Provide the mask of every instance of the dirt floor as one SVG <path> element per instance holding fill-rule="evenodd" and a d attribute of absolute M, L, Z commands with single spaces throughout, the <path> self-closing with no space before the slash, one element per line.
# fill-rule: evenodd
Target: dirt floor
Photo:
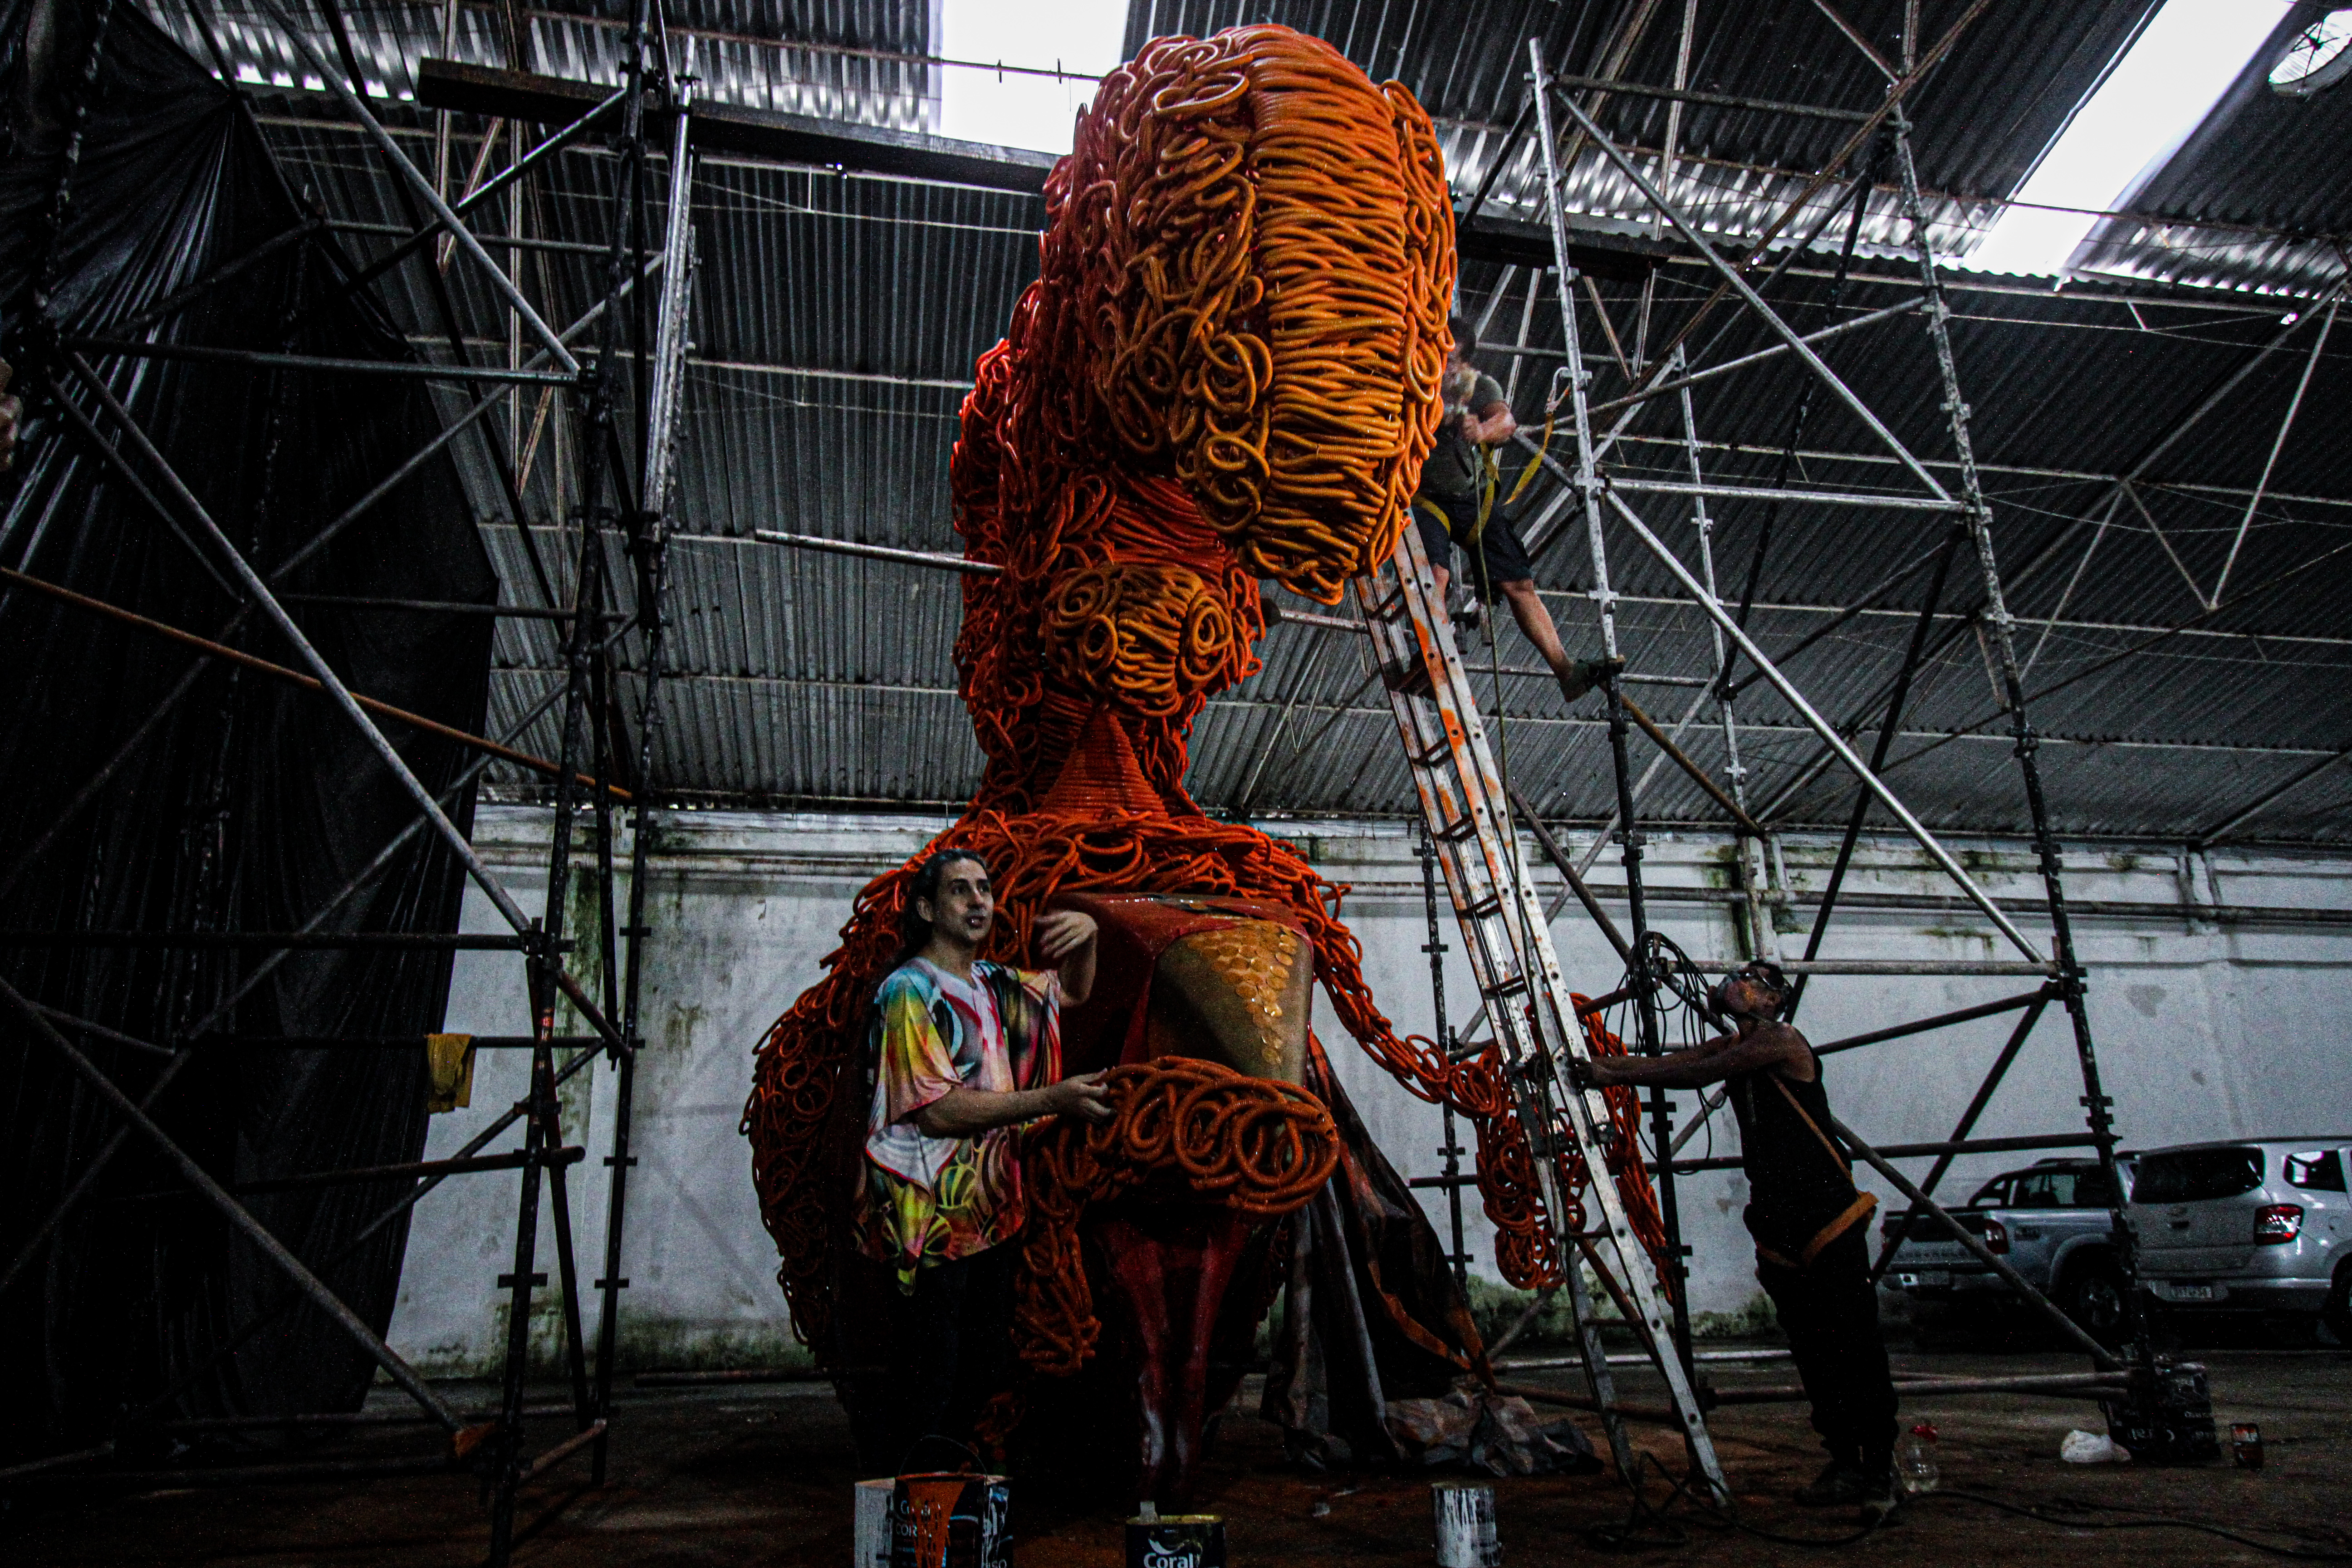
<path fill-rule="evenodd" d="M 2211 1535 L 2152 1526 L 2160 1518 L 2203 1520 L 2283 1546 L 2324 1546 L 2352 1558 L 2352 1352 L 2205 1348 L 2218 1422 L 2258 1421 L 2268 1449 L 2263 1470 L 2064 1465 L 2057 1449 L 2071 1426 L 2102 1429 L 2095 1406 L 2084 1401 L 2009 1395 L 1927 1397 L 1906 1404 L 1905 1424 L 1929 1419 L 1938 1429 L 1943 1486 L 1870 1541 L 1828 1551 L 1912 1563 L 2252 1563 L 2276 1559 Z M 528 1489 L 516 1562 L 540 1568 L 598 1564 L 844 1564 L 849 1557 L 852 1459 L 846 1422 L 823 1385 L 771 1384 L 635 1393 L 616 1413 L 612 1484 L 591 1490 L 576 1460 Z M 98 1491 L 61 1482 L 13 1499 L 0 1519 L 0 1560 L 20 1564 L 471 1564 L 483 1559 L 487 1515 L 463 1478 L 418 1475 L 285 1486 Z M 1237 1410 L 1206 1468 L 1199 1507 L 1225 1516 L 1234 1566 L 1315 1560 L 1416 1566 L 1433 1562 L 1427 1473 L 1305 1476 L 1285 1462 L 1275 1429 Z M 1849 1517 L 1800 1510 L 1784 1500 L 1821 1462 L 1800 1405 L 1723 1407 L 1711 1423 L 1746 1526 L 1822 1540 L 1847 1532 Z M 1589 1532 L 1626 1521 L 1630 1494 L 1614 1475 L 1496 1482 L 1504 1561 L 1521 1565 L 1611 1554 Z M 1042 1498 L 1015 1489 L 1020 1568 L 1107 1568 L 1121 1563 L 1125 1497 Z M 1680 1503 L 1620 1553 L 1653 1563 L 1765 1563 L 1817 1560 L 1823 1547 L 1782 1544 L 1730 1528 Z M 2056 1352 L 2004 1350 L 1929 1354 L 1898 1350 L 1897 1371 L 1951 1375 L 2081 1371 L 2080 1358 Z M 305 1457 L 340 1461 L 421 1451 L 422 1433 L 390 1428 L 309 1448 Z M 1790 1381 L 1787 1362 L 1710 1369 L 1722 1386 Z M 1679 1444 L 1652 1428 L 1643 1447 L 1679 1474 Z M 1975 1498 L 2059 1513 L 2081 1524 L 2050 1523 L 2002 1512 Z M 1581 1381 L 1572 1373 L 1523 1369 L 1516 1381 Z M 1630 1403 L 1658 1393 L 1630 1375 L 1622 1395 Z M 457 1386 L 450 1394 L 470 1406 L 490 1391 Z M 1665 1501 L 1668 1489 L 1651 1479 L 1650 1500 Z"/>

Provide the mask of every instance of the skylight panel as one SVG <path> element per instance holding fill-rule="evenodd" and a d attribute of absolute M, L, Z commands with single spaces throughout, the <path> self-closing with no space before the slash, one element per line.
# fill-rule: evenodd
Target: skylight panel
<path fill-rule="evenodd" d="M 936 52 L 950 60 L 982 62 L 982 67 L 941 67 L 940 135 L 961 140 L 1059 153 L 1071 150 L 1074 116 L 1094 96 L 1096 79 L 1120 64 L 1128 6 L 1117 0 L 943 0 Z"/>
<path fill-rule="evenodd" d="M 2095 224 L 2156 172 L 2197 128 L 2292 8 L 2291 0 L 2168 0 L 2044 156 L 1979 245 L 1957 264 L 1977 270 L 2057 277 Z"/>

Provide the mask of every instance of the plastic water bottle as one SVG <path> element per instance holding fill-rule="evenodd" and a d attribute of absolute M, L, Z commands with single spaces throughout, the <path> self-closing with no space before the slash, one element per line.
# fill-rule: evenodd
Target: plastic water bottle
<path fill-rule="evenodd" d="M 1901 1447 L 1897 1460 L 1897 1474 L 1903 1491 L 1908 1496 L 1919 1496 L 1934 1490 L 1938 1484 L 1939 1475 L 1937 1455 L 1937 1432 L 1932 1424 L 1923 1422 L 1911 1428 Z"/>

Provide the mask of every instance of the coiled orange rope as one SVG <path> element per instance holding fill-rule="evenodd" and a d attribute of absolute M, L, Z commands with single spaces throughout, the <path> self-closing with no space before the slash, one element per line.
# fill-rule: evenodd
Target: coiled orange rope
<path fill-rule="evenodd" d="M 1027 1135 L 1023 1152 L 1024 1186 L 1031 1195 L 1017 1289 L 1016 1323 L 1022 1358 L 1035 1371 L 1055 1376 L 1074 1374 L 1092 1353 L 1100 1330 L 1077 1243 L 1076 1226 L 1083 1210 L 1147 1183 L 1216 1202 L 1244 1215 L 1272 1219 L 1305 1204 L 1332 1173 L 1339 1154 L 1339 1135 L 1328 1110 L 1312 1094 L 1286 1083 L 1244 1076 L 1213 1062 L 1164 1057 L 1146 1064 L 1112 1069 L 1106 1081 L 1117 1115 L 1102 1124 L 1059 1118 Z"/>
<path fill-rule="evenodd" d="M 1632 1086 L 1605 1087 L 1601 1092 L 1609 1109 L 1613 1137 L 1609 1141 L 1608 1167 L 1614 1180 L 1632 1230 L 1652 1257 L 1657 1278 L 1673 1291 L 1677 1271 L 1669 1268 L 1664 1221 L 1657 1196 L 1643 1163 L 1639 1096 Z M 1591 1055 L 1610 1058 L 1627 1054 L 1621 1038 L 1603 1026 L 1600 1013 L 1586 1012 L 1591 999 L 1572 993 L 1570 1000 Z M 1562 1142 L 1570 1163 L 1563 1176 L 1563 1191 L 1579 1193 L 1591 1177 L 1572 1143 Z M 1584 1219 L 1580 1203 L 1570 1222 L 1574 1228 L 1583 1228 Z"/>
<path fill-rule="evenodd" d="M 1444 168 L 1428 117 L 1399 85 L 1378 88 L 1328 46 L 1276 26 L 1157 41 L 1105 79 L 1049 182 L 1040 275 L 1016 305 L 1005 341 L 981 357 L 950 473 L 968 555 L 1003 566 L 1001 575 L 968 577 L 956 661 L 986 766 L 971 807 L 926 850 L 971 848 L 992 867 L 1003 915 L 982 956 L 1018 963 L 1034 917 L 1063 890 L 1102 889 L 1234 895 L 1286 905 L 1314 945 L 1317 973 L 1349 1033 L 1413 1094 L 1468 1114 L 1477 1130 L 1481 1184 L 1503 1274 L 1520 1285 L 1558 1284 L 1562 1265 L 1541 1207 L 1533 1160 L 1495 1054 L 1454 1063 L 1425 1038 L 1399 1038 L 1364 985 L 1359 944 L 1338 918 L 1343 891 L 1265 835 L 1203 816 L 1182 788 L 1188 731 L 1210 696 L 1256 671 L 1260 575 L 1325 601 L 1390 554 L 1437 425 L 1454 248 Z M 869 1001 L 892 961 L 910 861 L 865 888 L 819 982 L 777 1021 L 760 1047 L 742 1124 L 797 1333 L 823 1347 L 831 1326 L 827 1270 L 848 1175 L 830 1164 L 820 1136 L 859 1046 Z M 1066 795 L 1045 804 L 1101 712 L 1115 720 L 1122 762 L 1140 776 L 1116 802 Z"/>

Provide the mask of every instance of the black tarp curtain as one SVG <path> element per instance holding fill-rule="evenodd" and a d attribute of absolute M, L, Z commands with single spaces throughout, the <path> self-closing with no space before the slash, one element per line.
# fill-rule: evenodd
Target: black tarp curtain
<path fill-rule="evenodd" d="M 16 364 L 28 409 L 16 472 L 0 477 L 0 563 L 208 637 L 237 615 L 218 558 L 178 537 L 63 419 L 43 388 L 37 297 L 66 335 L 98 335 L 306 219 L 246 105 L 123 0 L 0 0 L 0 353 Z M 0 581 L 0 931 L 288 931 L 299 926 L 418 816 L 409 797 L 349 721 L 321 697 L 214 662 L 103 789 L 26 867 L 25 852 L 192 668 L 191 651 Z M 176 1386 L 159 1416 L 350 1409 L 364 1395 L 373 1365 L 342 1331 L 308 1303 L 286 1312 L 287 1279 L 134 1135 L 0 1308 L 0 1460 L 103 1437 Z M 134 359 L 94 362 L 205 508 L 264 575 L 436 432 L 429 395 L 416 381 Z M 182 1145 L 226 1184 L 420 1158 L 425 1132 L 423 1049 L 256 1049 L 199 1045 L 153 1110 Z M 374 360 L 415 358 L 376 302 L 342 288 L 350 267 L 317 228 L 151 331 L 166 342 Z M 278 585 L 284 593 L 493 603 L 497 584 L 448 459 L 439 457 Z M 0 938 L 0 973 L 37 1002 L 151 1042 L 178 1040 L 266 960 L 264 952 L 45 948 Z M 123 1123 L 10 1011 L 0 1021 L 0 1268 Z M 214 1028 L 250 1036 L 419 1036 L 439 1026 L 449 984 L 448 951 L 292 952 Z M 292 605 L 306 633 L 352 688 L 476 733 L 484 727 L 491 621 L 483 616 Z M 381 1183 L 251 1196 L 250 1210 L 379 1331 L 389 1321 L 407 1234 L 404 1218 L 345 1258 L 355 1233 L 405 1189 Z M 331 931 L 455 931 L 463 869 L 428 829 L 324 923 Z M 455 744 L 392 726 L 385 731 L 428 789 L 446 791 L 470 759 Z M 71 1037 L 136 1100 L 158 1079 L 161 1059 L 86 1034 Z M 226 639 L 276 663 L 299 664 L 289 644 L 256 612 Z M 119 440 L 94 397 L 75 402 Z M 50 221 L 69 160 L 63 225 Z M 469 822 L 470 790 L 450 814 Z"/>

